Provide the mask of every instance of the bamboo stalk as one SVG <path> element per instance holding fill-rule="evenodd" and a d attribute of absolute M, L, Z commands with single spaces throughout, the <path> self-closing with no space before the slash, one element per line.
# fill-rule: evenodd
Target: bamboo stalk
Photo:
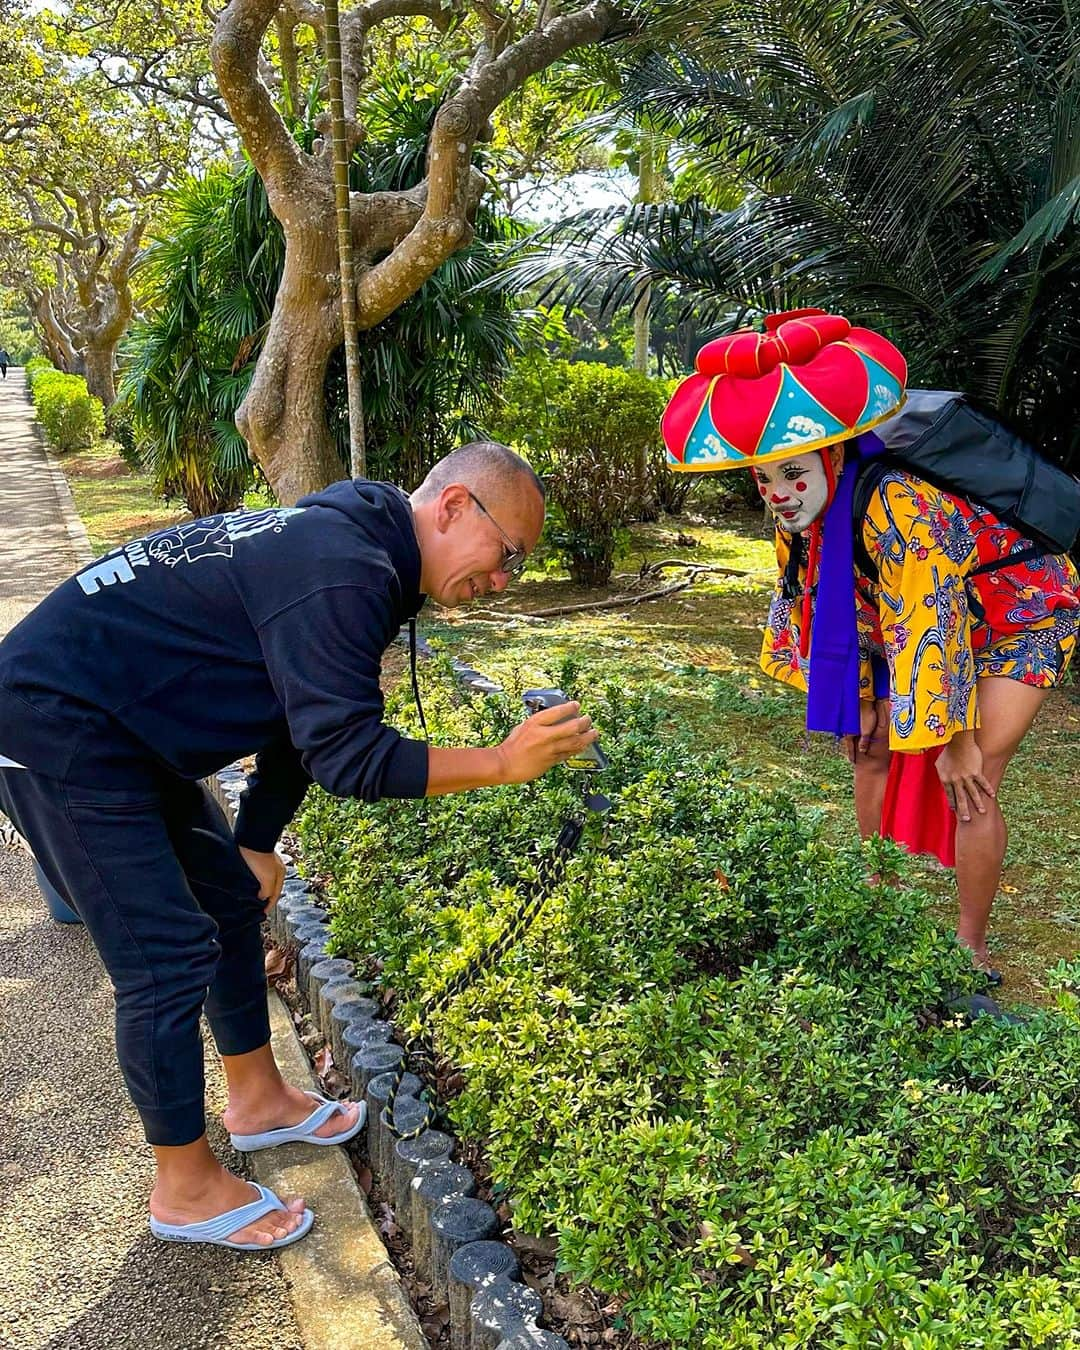
<path fill-rule="evenodd" d="M 350 470 L 352 477 L 366 477 L 366 464 L 360 372 L 355 274 L 349 188 L 349 152 L 346 137 L 342 81 L 339 14 L 337 0 L 325 0 L 325 51 L 330 102 L 338 250 L 341 279 L 341 302 L 347 375 Z"/>

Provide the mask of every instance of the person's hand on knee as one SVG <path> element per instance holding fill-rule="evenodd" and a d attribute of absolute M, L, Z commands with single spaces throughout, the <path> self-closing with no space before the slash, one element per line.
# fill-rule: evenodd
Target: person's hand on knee
<path fill-rule="evenodd" d="M 889 703 L 887 699 L 874 700 L 864 699 L 860 701 L 860 731 L 858 735 L 847 735 L 839 738 L 841 751 L 850 764 L 855 765 L 858 758 L 869 754 L 873 743 L 883 732 L 888 735 Z"/>
<path fill-rule="evenodd" d="M 941 752 L 936 764 L 937 772 L 950 806 L 961 821 L 968 822 L 972 817 L 972 808 L 981 816 L 987 811 L 984 796 L 992 799 L 995 795 L 994 788 L 984 774 L 983 753 L 975 738 L 974 731 L 957 732 Z"/>
<path fill-rule="evenodd" d="M 266 913 L 276 904 L 281 894 L 285 877 L 285 863 L 276 851 L 264 852 L 249 849 L 241 846 L 239 851 L 245 863 L 259 882 L 259 898 L 264 901 Z"/>

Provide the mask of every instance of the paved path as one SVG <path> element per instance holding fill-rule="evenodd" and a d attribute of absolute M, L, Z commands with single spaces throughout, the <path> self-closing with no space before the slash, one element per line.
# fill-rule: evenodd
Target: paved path
<path fill-rule="evenodd" d="M 50 921 L 24 856 L 0 851 L 0 1346 L 29 1350 L 297 1350 L 303 1347 L 277 1257 L 154 1243 L 146 1229 L 146 1200 L 151 1180 L 150 1157 L 121 1083 L 112 1047 L 112 999 L 108 980 L 83 930 Z M 0 382 L 0 635 L 83 561 L 65 487 L 37 441 L 20 369 Z M 224 1107 L 220 1071 L 210 1056 L 210 1111 Z M 243 1165 L 217 1130 L 214 1140 L 219 1156 L 238 1169 Z"/>

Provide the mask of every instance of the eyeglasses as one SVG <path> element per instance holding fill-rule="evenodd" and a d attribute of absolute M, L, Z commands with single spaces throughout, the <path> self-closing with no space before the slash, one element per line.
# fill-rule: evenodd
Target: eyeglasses
<path fill-rule="evenodd" d="M 527 552 L 519 547 L 507 534 L 477 497 L 471 491 L 467 490 L 470 498 L 483 515 L 487 517 L 500 533 L 504 542 L 505 548 L 504 556 L 499 570 L 513 577 L 519 576 L 524 567 L 527 557 Z"/>

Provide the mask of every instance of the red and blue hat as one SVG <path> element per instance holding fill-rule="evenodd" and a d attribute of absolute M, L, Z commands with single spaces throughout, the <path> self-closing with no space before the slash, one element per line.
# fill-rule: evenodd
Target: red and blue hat
<path fill-rule="evenodd" d="M 891 417 L 904 402 L 908 366 L 895 345 L 871 330 L 852 326 L 845 318 L 816 309 L 768 315 L 764 333 L 744 329 L 704 345 L 695 361 L 697 373 L 680 382 L 663 415 L 661 428 L 668 454 L 668 467 L 676 472 L 724 470 L 784 459 L 853 438 Z"/>

